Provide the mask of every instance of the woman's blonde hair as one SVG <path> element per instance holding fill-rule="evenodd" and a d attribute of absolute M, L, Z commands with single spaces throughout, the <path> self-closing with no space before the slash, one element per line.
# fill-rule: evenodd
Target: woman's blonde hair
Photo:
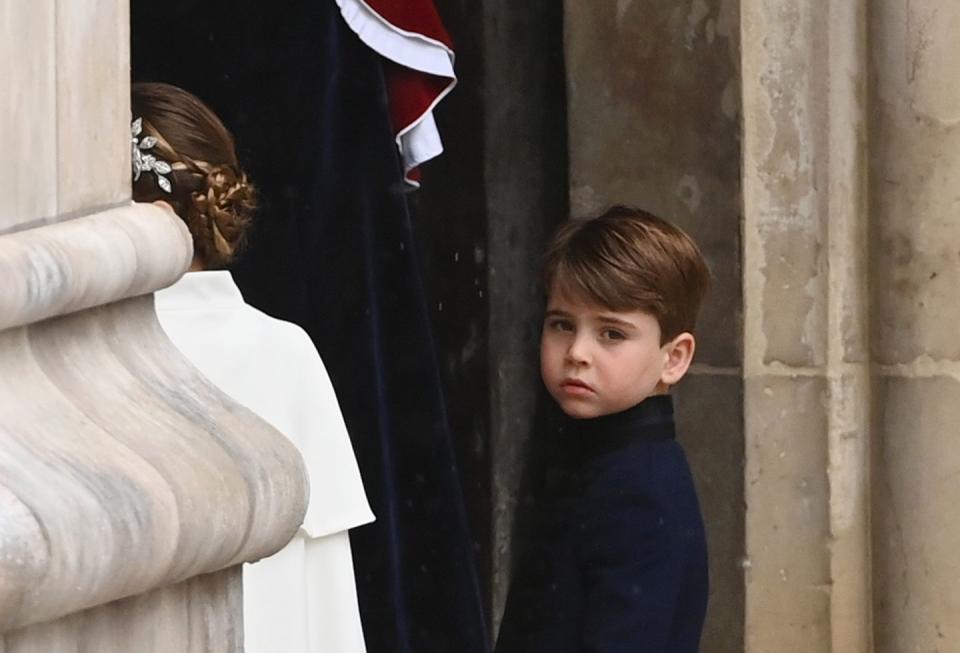
<path fill-rule="evenodd" d="M 134 83 L 132 87 L 131 109 L 134 119 L 142 119 L 141 139 L 153 136 L 157 141 L 149 153 L 173 167 L 167 177 L 172 184 L 169 193 L 160 188 L 157 175 L 143 174 L 133 184 L 133 200 L 144 202 L 163 200 L 169 203 L 186 224 L 193 238 L 195 254 L 206 268 L 221 268 L 226 266 L 242 247 L 256 206 L 255 189 L 239 165 L 233 137 L 213 111 L 195 96 L 175 86 L 161 83 Z"/>

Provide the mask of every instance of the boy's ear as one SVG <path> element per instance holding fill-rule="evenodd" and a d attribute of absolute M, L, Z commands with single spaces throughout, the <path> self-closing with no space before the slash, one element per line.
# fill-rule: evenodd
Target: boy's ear
<path fill-rule="evenodd" d="M 664 346 L 664 352 L 666 359 L 661 378 L 662 383 L 671 386 L 679 382 L 687 372 L 694 356 L 696 346 L 694 335 L 688 332 L 683 332 L 675 337 Z"/>

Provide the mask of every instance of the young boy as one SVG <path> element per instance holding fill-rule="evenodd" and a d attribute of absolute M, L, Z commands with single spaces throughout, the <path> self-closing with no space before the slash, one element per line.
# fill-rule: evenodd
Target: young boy
<path fill-rule="evenodd" d="M 546 388 L 568 418 L 561 437 L 572 438 L 573 461 L 542 519 L 534 547 L 517 563 L 497 644 L 497 653 L 627 652 L 636 653 L 696 653 L 705 614 L 708 587 L 706 543 L 698 500 L 684 453 L 674 439 L 673 403 L 667 391 L 685 375 L 695 351 L 694 323 L 710 274 L 696 244 L 680 229 L 644 211 L 615 206 L 594 219 L 568 221 L 558 229 L 545 255 L 544 276 L 548 299 L 541 344 L 541 373 Z"/>

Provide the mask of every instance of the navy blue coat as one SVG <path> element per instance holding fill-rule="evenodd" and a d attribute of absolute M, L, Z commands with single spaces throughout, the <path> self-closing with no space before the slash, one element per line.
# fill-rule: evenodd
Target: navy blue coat
<path fill-rule="evenodd" d="M 670 396 L 654 396 L 623 412 L 589 420 L 571 420 L 565 430 L 577 441 L 576 459 L 548 503 L 532 547 L 521 557 L 515 568 L 496 649 L 497 653 L 616 653 L 695 653 L 698 649 L 706 609 L 708 586 L 706 543 L 701 513 L 685 455 L 674 437 L 673 409 Z"/>

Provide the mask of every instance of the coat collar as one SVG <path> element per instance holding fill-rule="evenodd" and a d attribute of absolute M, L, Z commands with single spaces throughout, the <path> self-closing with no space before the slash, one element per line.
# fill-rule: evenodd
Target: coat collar
<path fill-rule="evenodd" d="M 621 412 L 590 419 L 570 420 L 568 427 L 572 436 L 577 439 L 576 448 L 582 458 L 594 458 L 624 448 L 641 441 L 669 440 L 675 437 L 674 417 L 672 397 L 668 395 L 654 395 L 636 405 Z"/>
<path fill-rule="evenodd" d="M 188 272 L 173 285 L 155 293 L 156 310 L 175 310 L 200 306 L 207 307 L 227 307 L 243 305 L 244 301 L 240 291 L 229 272 L 224 270 Z"/>

